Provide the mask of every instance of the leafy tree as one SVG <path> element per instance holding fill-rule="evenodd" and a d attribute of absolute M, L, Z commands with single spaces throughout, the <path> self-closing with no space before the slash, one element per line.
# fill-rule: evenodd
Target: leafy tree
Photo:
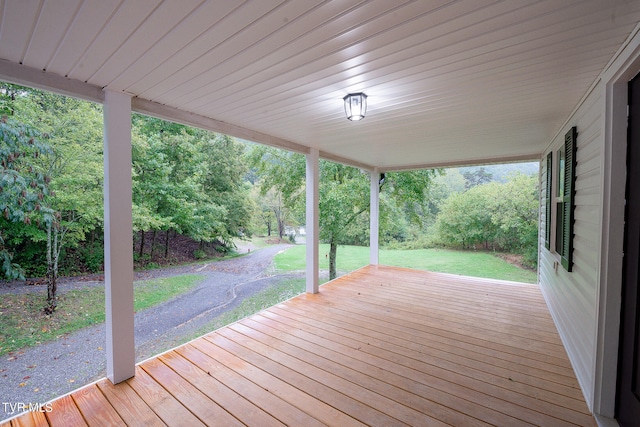
<path fill-rule="evenodd" d="M 38 161 L 38 157 L 51 155 L 53 152 L 49 145 L 40 140 L 44 137 L 32 128 L 14 120 L 3 117 L 0 121 L 0 160 L 2 167 L 0 174 L 0 211 L 2 215 L 0 234 L 0 259 L 2 263 L 2 270 L 5 276 L 12 279 L 19 278 L 24 279 L 24 269 L 13 261 L 13 255 L 5 245 L 4 234 L 9 222 L 21 222 L 27 225 L 40 222 L 44 219 L 48 222 L 52 222 L 52 211 L 46 204 L 45 198 L 49 195 L 49 188 L 50 178 L 43 169 Z"/>
<path fill-rule="evenodd" d="M 537 176 L 517 173 L 512 175 L 506 183 L 500 186 L 499 195 L 494 200 L 492 219 L 499 229 L 499 237 L 504 243 L 505 249 L 523 254 L 527 263 L 534 266 L 537 260 L 539 190 Z"/>
<path fill-rule="evenodd" d="M 218 241 L 229 247 L 233 238 L 249 230 L 255 208 L 249 196 L 250 187 L 245 185 L 244 178 L 248 171 L 242 162 L 244 146 L 230 137 L 167 122 L 149 117 L 134 115 L 134 128 L 136 136 L 133 141 L 134 183 L 134 229 L 141 234 L 140 257 L 143 253 L 145 231 L 153 231 L 152 252 L 156 231 L 166 231 L 165 258 L 168 254 L 170 230 L 181 233 L 201 242 L 202 247 L 206 242 Z"/>
<path fill-rule="evenodd" d="M 49 135 L 51 143 L 55 148 L 53 155 L 44 157 L 41 164 L 51 178 L 50 186 L 56 197 L 49 197 L 48 202 L 54 213 L 52 221 L 45 222 L 44 233 L 32 237 L 31 241 L 46 241 L 47 272 L 49 289 L 48 311 L 55 311 L 55 298 L 59 268 L 62 252 L 65 246 L 76 246 L 85 239 L 86 234 L 102 226 L 103 210 L 102 184 L 103 178 L 102 136 L 103 131 L 101 106 L 35 89 L 24 89 L 27 96 L 23 96 L 16 100 L 15 115 L 22 120 L 31 123 L 37 123 L 38 128 Z"/>
<path fill-rule="evenodd" d="M 456 193 L 449 197 L 442 205 L 436 221 L 436 232 L 439 239 L 443 244 L 467 248 L 478 245 L 488 248 L 523 253 L 530 264 L 535 264 L 537 256 L 537 227 L 538 195 L 537 180 L 535 176 L 528 176 L 521 174 L 515 174 L 505 183 L 494 182 L 476 186 L 463 193 Z"/>
<path fill-rule="evenodd" d="M 486 186 L 477 186 L 464 193 L 459 193 L 451 195 L 442 206 L 436 221 L 436 230 L 440 239 L 443 243 L 468 248 L 477 245 L 488 246 L 489 242 L 494 242 L 495 228 L 491 220 L 491 212 L 489 205 L 491 198 L 487 196 L 488 192 Z"/>
<path fill-rule="evenodd" d="M 466 181 L 465 186 L 468 190 L 473 187 L 491 182 L 493 177 L 492 173 L 486 170 L 485 167 L 470 167 L 462 169 L 462 174 Z"/>
<path fill-rule="evenodd" d="M 320 240 L 329 243 L 329 275 L 331 280 L 337 276 L 337 249 L 339 244 L 354 243 L 364 243 L 368 238 L 368 228 L 367 213 L 370 207 L 370 174 L 351 167 L 328 161 L 320 160 L 319 217 Z M 281 194 L 286 206 L 299 212 L 304 212 L 304 182 L 306 174 L 306 165 L 304 156 L 297 154 L 262 146 L 257 146 L 251 150 L 249 158 L 260 177 L 263 194 L 272 189 Z M 412 171 L 385 174 L 380 187 L 389 188 L 387 197 L 381 194 L 382 202 L 391 199 L 394 203 L 385 203 L 381 208 L 381 235 L 386 236 L 386 231 L 403 222 L 396 219 L 405 217 L 398 212 L 403 212 L 419 222 L 419 214 L 425 203 L 424 199 L 435 171 Z"/>

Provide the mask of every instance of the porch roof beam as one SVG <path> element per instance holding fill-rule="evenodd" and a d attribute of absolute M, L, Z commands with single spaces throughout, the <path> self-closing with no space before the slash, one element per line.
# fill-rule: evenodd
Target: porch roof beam
<path fill-rule="evenodd" d="M 310 147 L 284 139 L 200 115 L 191 113 L 141 98 L 132 97 L 131 111 L 181 124 L 228 135 L 238 138 L 303 154 L 309 154 Z M 104 88 L 77 80 L 67 78 L 30 67 L 0 59 L 0 80 L 16 84 L 49 91 L 97 103 L 103 104 L 105 99 Z M 320 151 L 319 156 L 325 159 L 366 170 L 373 170 L 373 166 L 329 153 Z"/>

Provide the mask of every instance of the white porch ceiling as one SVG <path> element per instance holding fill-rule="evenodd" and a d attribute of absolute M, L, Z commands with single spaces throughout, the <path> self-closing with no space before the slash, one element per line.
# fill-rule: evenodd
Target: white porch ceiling
<path fill-rule="evenodd" d="M 319 148 L 322 156 L 383 170 L 538 158 L 609 62 L 640 22 L 640 0 L 421 0 L 348 0 L 322 1 L 300 0 L 0 0 L 0 79 L 60 90 L 90 99 L 102 88 L 131 93 L 137 110 L 183 122 L 193 123 L 236 136 L 304 152 L 309 147 Z M 341 100 L 348 93 L 364 91 L 369 97 L 367 117 L 359 122 L 346 121 Z"/>

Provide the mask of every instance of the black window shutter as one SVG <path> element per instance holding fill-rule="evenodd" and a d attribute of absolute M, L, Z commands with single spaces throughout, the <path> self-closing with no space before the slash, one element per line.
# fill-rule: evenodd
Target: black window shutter
<path fill-rule="evenodd" d="M 576 142 L 577 134 L 577 128 L 573 127 L 565 136 L 564 155 L 565 153 L 564 174 L 562 209 L 562 239 L 561 262 L 564 268 L 568 271 L 572 271 L 573 261 L 574 214 L 575 208 L 575 184 L 576 156 L 577 146 Z"/>
<path fill-rule="evenodd" d="M 548 251 L 550 249 L 551 233 L 551 218 L 552 196 L 552 152 L 549 152 L 546 159 L 546 181 L 545 204 L 545 247 Z"/>

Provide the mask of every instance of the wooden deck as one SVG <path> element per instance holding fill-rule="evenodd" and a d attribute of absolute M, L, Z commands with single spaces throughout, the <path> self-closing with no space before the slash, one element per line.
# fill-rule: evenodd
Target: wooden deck
<path fill-rule="evenodd" d="M 142 425 L 198 426 L 202 425 L 301 426 L 411 425 L 416 426 L 529 426 L 595 426 L 538 286 L 386 267 L 369 266 L 323 286 L 318 295 L 302 295 L 141 364 L 134 378 L 115 386 L 105 379 L 53 402 L 52 412 L 32 412 L 10 421 L 12 426 L 35 425 L 73 426 Z"/>

